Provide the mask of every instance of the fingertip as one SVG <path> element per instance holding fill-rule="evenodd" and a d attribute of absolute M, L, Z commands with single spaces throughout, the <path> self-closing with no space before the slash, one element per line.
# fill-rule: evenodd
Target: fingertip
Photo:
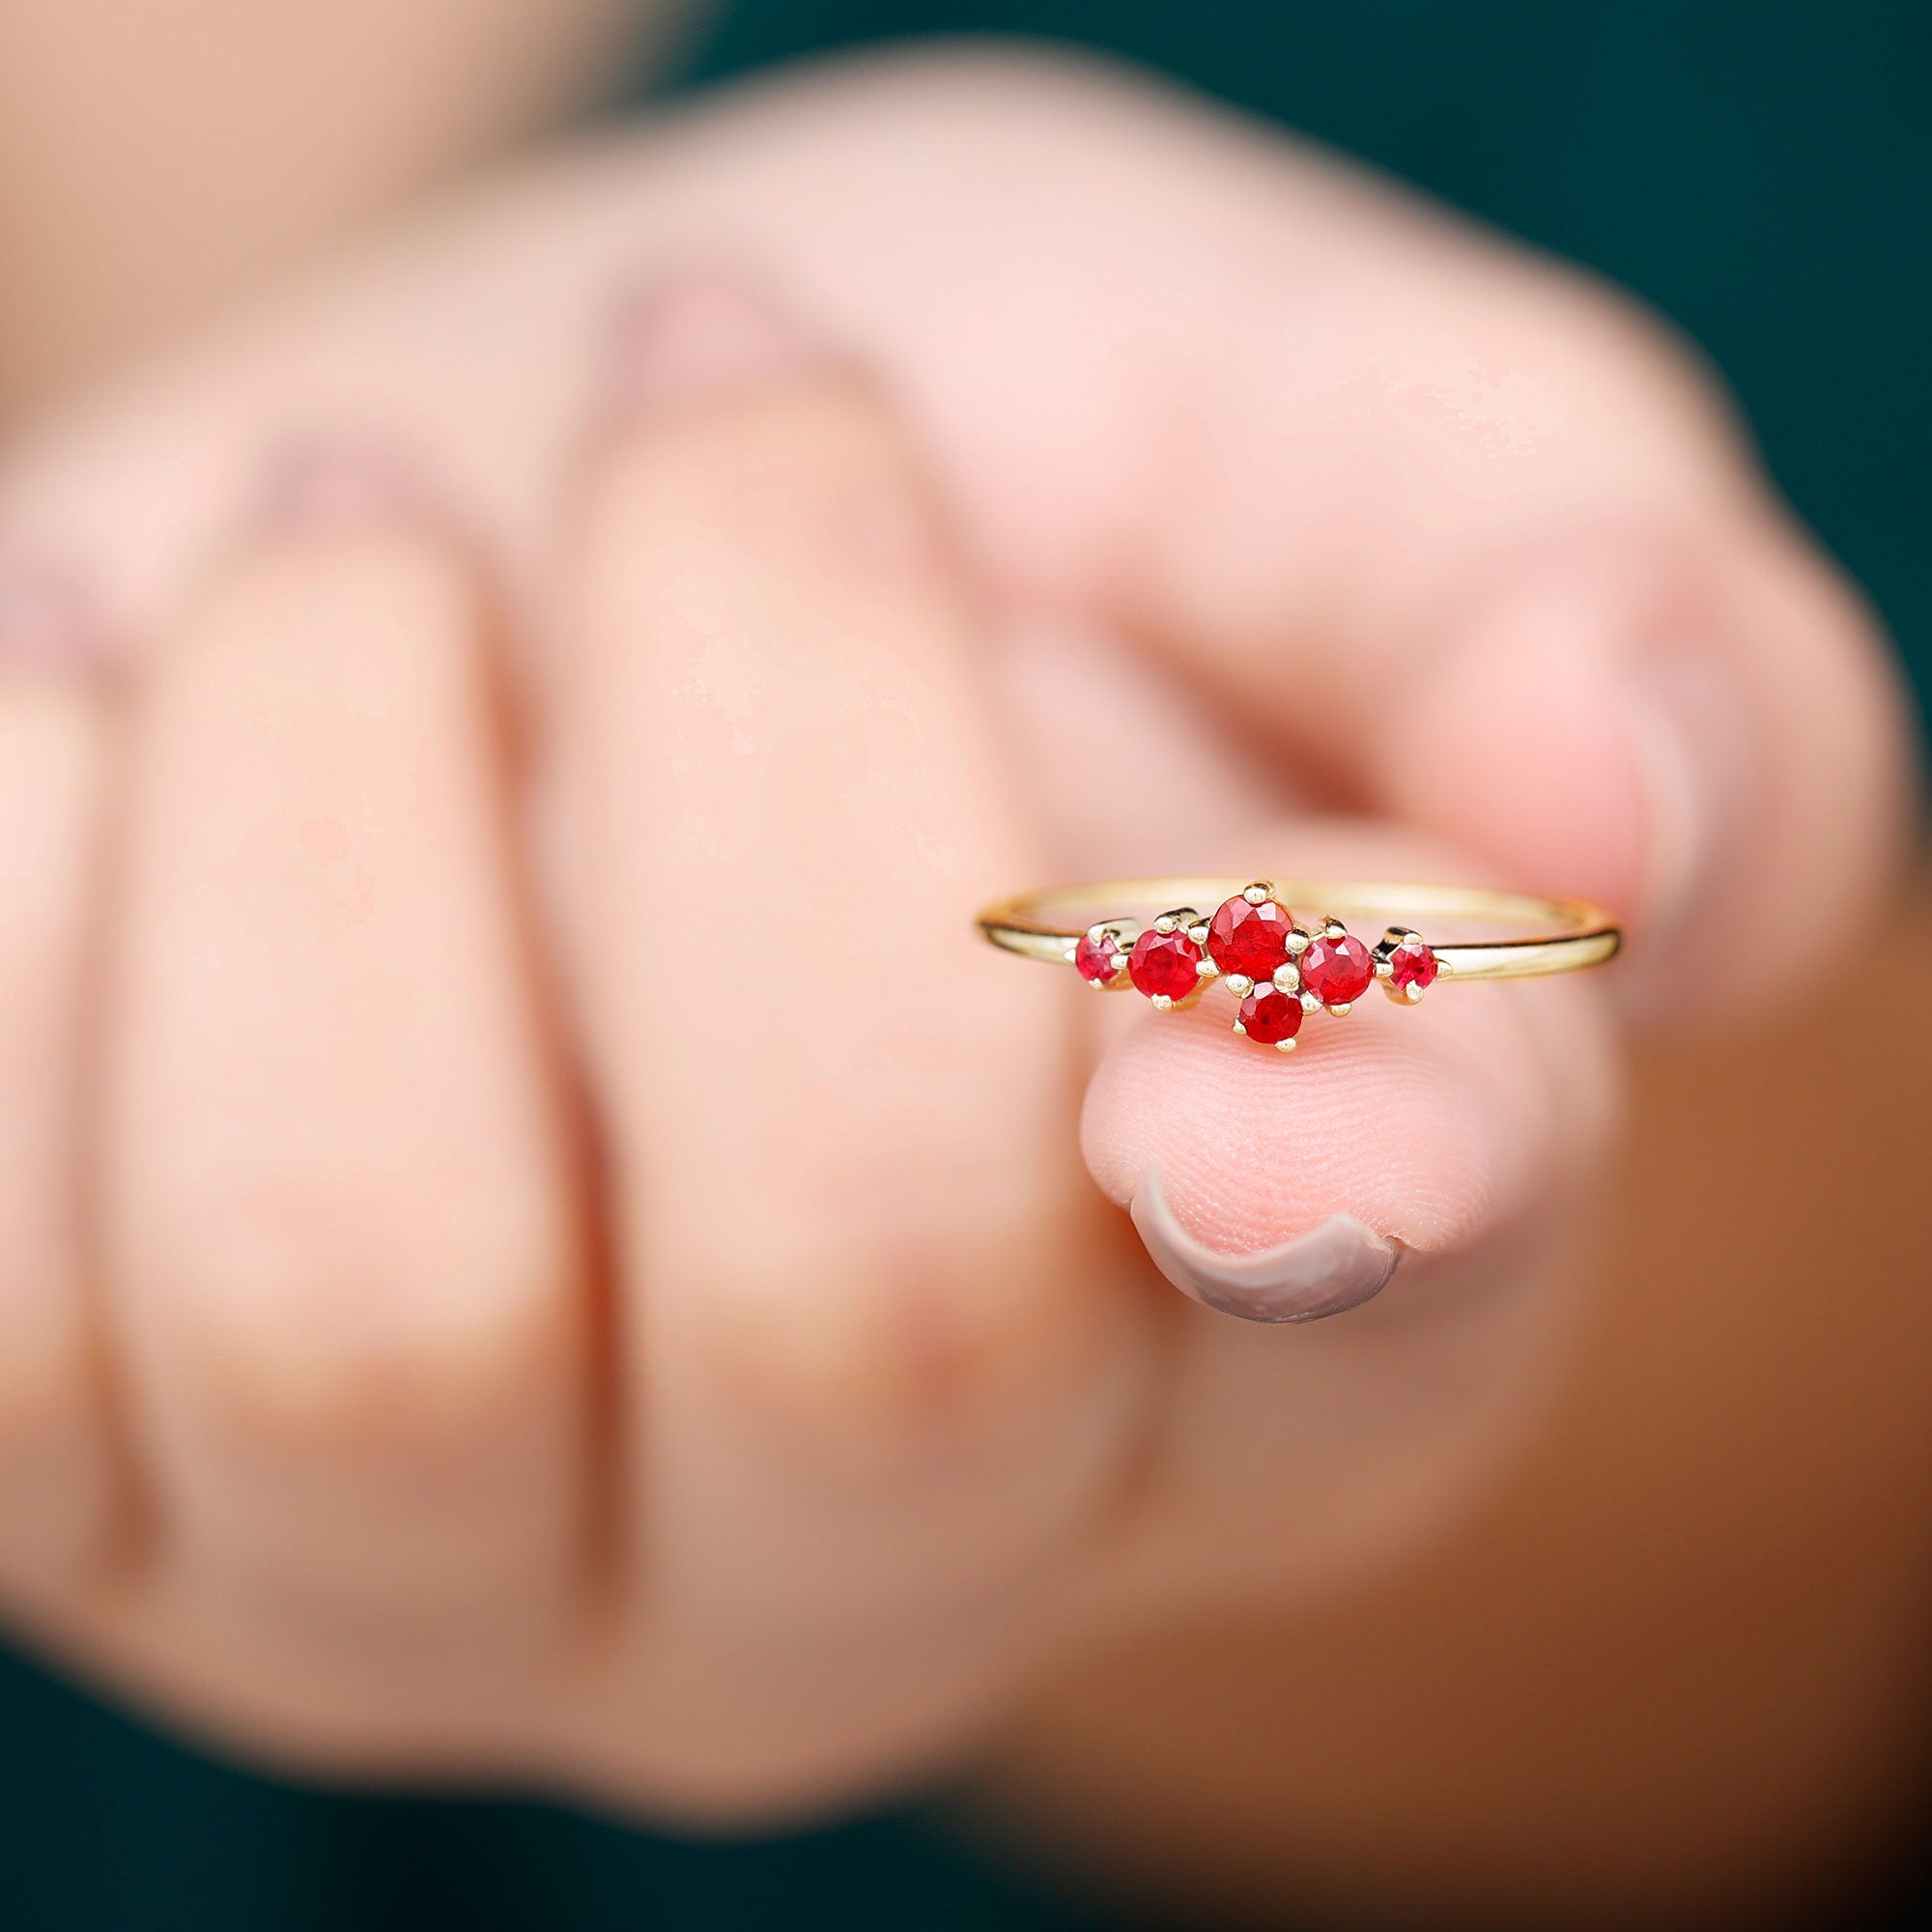
<path fill-rule="evenodd" d="M 1554 984 L 1457 988 L 1407 1010 L 1373 1002 L 1338 1022 L 1317 1015 L 1292 1059 L 1255 1050 L 1208 1011 L 1149 1017 L 1120 1037 L 1090 1085 L 1082 1123 L 1082 1148 L 1094 1179 L 1132 1218 L 1160 1272 L 1198 1301 L 1251 1320 L 1293 1322 L 1346 1311 L 1378 1293 L 1406 1255 L 1469 1250 L 1576 1175 L 1604 1144 L 1614 1081 L 1595 1003 L 1577 989 Z"/>

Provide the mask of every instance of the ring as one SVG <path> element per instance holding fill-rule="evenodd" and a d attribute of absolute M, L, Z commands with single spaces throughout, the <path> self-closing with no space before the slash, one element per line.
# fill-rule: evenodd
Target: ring
<path fill-rule="evenodd" d="M 1121 881 L 1023 894 L 983 910 L 977 925 L 991 944 L 1028 957 L 1070 965 L 1096 990 L 1133 988 L 1163 1011 L 1193 1007 L 1210 982 L 1221 980 L 1239 1003 L 1233 1030 L 1257 1043 L 1290 1052 L 1306 1016 L 1321 1011 L 1341 1018 L 1377 981 L 1397 1004 L 1413 1005 L 1435 981 L 1528 978 L 1577 970 L 1608 961 L 1621 947 L 1623 933 L 1607 913 L 1585 901 L 1551 899 L 1481 888 L 1285 879 L 1239 884 L 1233 880 L 1163 878 Z M 1407 923 L 1389 923 L 1374 947 L 1349 932 L 1338 913 L 1372 921 L 1421 919 L 1514 929 L 1518 937 L 1450 943 L 1429 940 Z M 1146 922 L 1106 908 L 1149 908 L 1172 906 Z M 1292 904 L 1326 908 L 1304 925 L 1288 910 Z"/>

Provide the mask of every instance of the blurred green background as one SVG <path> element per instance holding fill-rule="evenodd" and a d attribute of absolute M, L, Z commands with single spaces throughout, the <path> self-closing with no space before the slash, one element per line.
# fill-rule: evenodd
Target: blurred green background
<path fill-rule="evenodd" d="M 1923 703 L 1932 688 L 1932 493 L 1922 453 L 1932 434 L 1932 390 L 1922 367 L 1932 332 L 1932 9 L 1918 0 L 1720 4 L 1714 0 L 1326 0 L 1326 4 L 1094 0 L 931 8 L 876 0 L 744 0 L 691 53 L 679 88 L 714 83 L 773 60 L 921 32 L 1027 33 L 1115 50 L 1349 150 L 1638 291 L 1700 343 L 1738 393 L 1784 491 L 1869 588 L 1900 639 Z M 312 1794 L 222 1769 L 102 1711 L 27 1665 L 0 1661 L 0 1925 L 16 1932 L 438 1931 L 587 1932 L 589 1928 L 908 1927 L 924 1932 L 1046 1932 L 1082 1922 L 979 1869 L 910 1817 L 743 1847 L 690 1846 L 535 1805 Z M 1922 1875 L 1899 1873 L 1887 1924 L 1932 1923 Z"/>

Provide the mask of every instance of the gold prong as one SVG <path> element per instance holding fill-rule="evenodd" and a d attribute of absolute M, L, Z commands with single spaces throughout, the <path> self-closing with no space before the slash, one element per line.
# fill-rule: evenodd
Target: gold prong
<path fill-rule="evenodd" d="M 1220 970 L 1211 958 L 1204 956 L 1196 964 L 1197 975 L 1204 980 L 1218 978 Z"/>
<path fill-rule="evenodd" d="M 1224 975 L 1224 982 L 1232 994 L 1238 999 L 1244 999 L 1253 991 L 1254 983 L 1247 976 L 1236 974 Z"/>
<path fill-rule="evenodd" d="M 1277 1051 L 1286 1054 L 1293 1051 L 1297 1043 L 1295 1037 L 1287 1037 L 1274 1042 Z"/>
<path fill-rule="evenodd" d="M 1350 882 L 1326 891 L 1292 879 L 1271 883 L 1260 911 L 1284 910 L 1277 923 L 1284 959 L 1301 965 L 1312 943 L 1324 951 L 1331 941 L 1369 961 L 1372 976 L 1380 977 L 1377 956 L 1390 961 L 1384 986 L 1411 978 L 1401 949 L 1406 947 L 1425 980 L 1503 980 L 1536 977 L 1600 965 L 1618 952 L 1624 937 L 1611 916 L 1583 902 L 1524 896 L 1473 887 L 1418 886 L 1408 901 L 1404 888 Z M 1076 903 L 1157 905 L 1166 895 L 1211 883 L 1216 904 L 1231 888 L 1223 883 L 1172 879 L 1056 888 L 1018 895 L 985 908 L 976 923 L 986 938 L 1002 949 L 1040 961 L 1063 963 L 1076 954 L 1089 973 L 1105 972 L 1110 944 L 1128 953 L 1154 941 L 1155 922 L 1151 912 L 1094 919 L 1089 926 L 1075 926 L 1065 912 Z M 1323 899 L 1353 908 L 1369 931 L 1383 903 L 1427 906 L 1431 921 L 1469 921 L 1531 928 L 1518 936 L 1480 944 L 1453 941 L 1443 950 L 1405 922 L 1381 921 L 1385 936 L 1357 954 L 1343 920 L 1303 910 Z M 1180 906 L 1158 916 L 1159 941 L 1194 966 L 1208 947 L 1173 945 L 1178 929 L 1201 923 L 1201 912 Z M 1198 976 L 1191 972 L 1172 975 L 1190 992 Z M 1293 982 L 1282 976 L 1283 991 Z"/>
<path fill-rule="evenodd" d="M 1321 1002 L 1312 992 L 1304 991 L 1299 996 L 1299 1002 L 1305 1014 L 1312 1014 L 1322 1009 Z"/>
<path fill-rule="evenodd" d="M 1232 1031 L 1237 1035 L 1246 1036 L 1246 1029 L 1238 1017 L 1233 1022 Z"/>
<path fill-rule="evenodd" d="M 1244 888 L 1241 896 L 1251 905 L 1260 905 L 1266 902 L 1272 895 L 1271 889 L 1268 883 L 1264 881 L 1255 881 Z"/>
<path fill-rule="evenodd" d="M 1285 993 L 1296 993 L 1300 987 L 1300 975 L 1298 967 L 1291 962 L 1286 962 L 1276 969 L 1272 977 L 1272 982 L 1277 989 Z"/>
<path fill-rule="evenodd" d="M 1386 956 L 1378 956 L 1375 962 L 1374 971 L 1377 978 L 1385 981 L 1392 978 L 1392 963 Z"/>
<path fill-rule="evenodd" d="M 1206 946 L 1209 936 L 1209 925 L 1205 923 L 1198 923 L 1189 928 L 1187 936 L 1197 946 Z"/>
<path fill-rule="evenodd" d="M 1151 1003 L 1155 1009 L 1162 1011 L 1172 1010 L 1175 1006 L 1175 1001 L 1171 996 L 1164 994 L 1156 994 L 1151 996 Z"/>
<path fill-rule="evenodd" d="M 1423 999 L 1425 989 L 1418 983 L 1412 981 L 1402 990 L 1402 997 L 1409 1005 L 1417 1004 Z"/>
<path fill-rule="evenodd" d="M 1328 1005 L 1325 1009 L 1329 1015 L 1339 1019 L 1347 1016 L 1352 1009 L 1352 1003 L 1344 1002 Z"/>

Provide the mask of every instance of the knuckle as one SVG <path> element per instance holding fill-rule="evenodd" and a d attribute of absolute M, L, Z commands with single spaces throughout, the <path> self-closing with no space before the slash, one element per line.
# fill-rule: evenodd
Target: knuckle
<path fill-rule="evenodd" d="M 616 554 L 626 554 L 639 531 L 655 537 L 659 564 L 712 556 L 727 547 L 739 567 L 761 554 L 784 559 L 788 570 L 803 561 L 815 579 L 837 574 L 842 561 L 877 575 L 882 566 L 934 555 L 937 547 L 922 541 L 924 493 L 908 451 L 876 397 L 860 379 L 820 369 L 693 405 L 672 418 L 641 424 L 610 452 L 593 497 L 592 536 L 615 540 Z"/>
<path fill-rule="evenodd" d="M 205 641 L 255 645 L 268 626 L 285 653 L 309 642 L 332 656 L 341 650 L 344 637 L 359 637 L 372 625 L 384 636 L 461 640 L 473 623 L 474 589 L 458 551 L 406 523 L 282 539 L 263 546 L 233 567 L 212 591 L 193 628 Z"/>
<path fill-rule="evenodd" d="M 691 1339 L 708 1382 L 742 1410 L 789 1423 L 820 1442 L 901 1444 L 910 1436 L 949 1444 L 992 1437 L 1048 1383 L 1068 1373 L 1092 1312 L 1071 1257 L 1056 1253 L 1056 1236 L 1031 1218 L 1014 1229 L 923 1227 L 778 1265 L 716 1272 L 692 1294 L 675 1297 L 699 1330 Z"/>
<path fill-rule="evenodd" d="M 400 1212 L 344 1212 L 285 1192 L 220 1218 L 219 1242 L 179 1241 L 156 1248 L 134 1293 L 160 1348 L 176 1355 L 191 1398 L 232 1428 L 293 1448 L 329 1449 L 343 1442 L 428 1450 L 470 1438 L 563 1357 L 572 1346 L 561 1264 L 554 1247 L 497 1212 L 450 1216 L 468 1227 L 430 1227 Z"/>

